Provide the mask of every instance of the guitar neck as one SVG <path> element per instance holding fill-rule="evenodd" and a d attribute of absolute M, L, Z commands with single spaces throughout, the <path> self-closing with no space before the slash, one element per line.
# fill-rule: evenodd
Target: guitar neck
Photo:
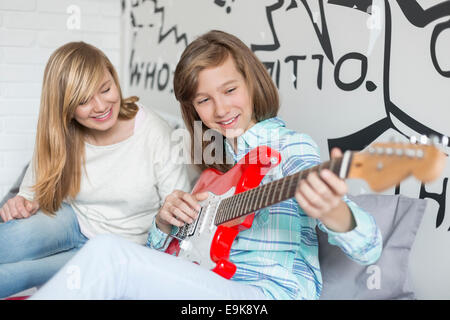
<path fill-rule="evenodd" d="M 238 194 L 225 199 L 220 203 L 215 220 L 215 225 L 217 225 L 234 220 L 261 209 L 286 200 L 294 197 L 297 186 L 300 180 L 304 179 L 312 172 L 319 172 L 324 169 L 329 169 L 344 180 L 348 175 L 348 169 L 352 160 L 353 152 L 347 151 L 342 158 L 334 158 L 331 160 L 297 173 Z"/>

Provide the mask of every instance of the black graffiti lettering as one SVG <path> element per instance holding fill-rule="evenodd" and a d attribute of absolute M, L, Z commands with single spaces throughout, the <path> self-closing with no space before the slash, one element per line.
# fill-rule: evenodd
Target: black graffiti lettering
<path fill-rule="evenodd" d="M 149 23 L 146 21 L 140 23 L 134 14 L 133 10 L 138 9 L 139 11 L 139 7 L 149 1 L 153 2 L 153 10 L 148 11 L 149 15 L 160 16 L 161 23 L 158 29 L 158 44 L 163 42 L 167 38 L 170 36 L 173 36 L 176 44 L 181 42 L 187 47 L 188 41 L 186 33 L 179 31 L 177 24 L 169 27 L 165 24 L 166 18 L 165 20 L 166 11 L 165 7 L 158 4 L 158 0 L 134 0 L 131 4 L 130 23 L 133 28 L 155 27 L 155 23 Z M 137 16 L 140 17 L 140 15 Z"/>
<path fill-rule="evenodd" d="M 328 31 L 327 22 L 325 14 L 323 0 L 319 1 L 320 16 L 321 20 L 322 30 L 321 32 L 316 22 L 314 21 L 314 17 L 312 12 L 306 0 L 301 0 L 301 1 L 305 8 L 310 18 L 318 39 L 323 49 L 325 54 L 331 63 L 334 64 L 333 51 Z"/>
<path fill-rule="evenodd" d="M 251 49 L 253 52 L 260 51 L 274 51 L 280 48 L 280 45 L 276 31 L 274 26 L 272 13 L 282 7 L 284 3 L 284 0 L 278 0 L 277 2 L 270 6 L 266 7 L 266 10 L 267 20 L 272 33 L 273 39 L 273 44 L 263 45 L 259 45 L 251 44 Z"/>
<path fill-rule="evenodd" d="M 372 92 L 376 90 L 377 89 L 377 85 L 371 81 L 367 81 L 366 83 L 366 87 L 367 91 Z"/>
<path fill-rule="evenodd" d="M 298 6 L 296 2 L 296 0 L 291 0 L 291 3 L 289 5 L 286 9 L 286 11 L 288 11 L 295 8 L 298 8 Z"/>
<path fill-rule="evenodd" d="M 319 89 L 320 91 L 322 88 L 322 84 L 323 66 L 323 62 L 324 56 L 320 54 L 316 55 L 312 55 L 312 59 L 315 60 L 319 60 L 318 74 L 317 77 L 317 86 Z"/>
<path fill-rule="evenodd" d="M 158 89 L 159 91 L 163 91 L 167 86 L 169 81 L 170 73 L 170 69 L 168 64 L 166 63 L 165 62 L 162 66 L 162 67 L 158 72 Z M 163 77 L 162 74 L 163 70 L 165 74 L 165 78 L 161 78 Z M 164 80 L 162 83 L 161 80 L 164 79 Z"/>
<path fill-rule="evenodd" d="M 295 78 L 293 82 L 294 84 L 294 86 L 297 90 L 298 68 L 298 60 L 305 60 L 306 58 L 306 56 L 305 55 L 301 56 L 293 55 L 285 58 L 284 62 L 288 63 L 288 62 L 292 61 L 293 63 L 293 73 Z"/>
<path fill-rule="evenodd" d="M 276 86 L 279 88 L 280 70 L 280 62 L 278 59 L 275 66 L 275 62 L 263 62 L 263 63 L 267 69 L 271 77 L 273 77 L 275 71 L 275 79 L 274 81 Z"/>
<path fill-rule="evenodd" d="M 132 27 L 138 27 L 138 23 L 137 25 L 135 17 L 133 13 L 134 12 L 130 12 L 130 19 Z M 142 27 L 142 25 L 139 25 L 139 27 Z"/>
<path fill-rule="evenodd" d="M 337 86 L 341 89 L 345 91 L 351 91 L 357 89 L 364 81 L 367 74 L 368 62 L 367 57 L 362 54 L 356 52 L 352 52 L 345 55 L 337 62 L 334 73 L 334 78 Z M 356 60 L 361 60 L 361 72 L 359 78 L 354 81 L 349 83 L 345 83 L 340 80 L 340 71 L 342 66 L 344 62 L 351 59 Z"/>
<path fill-rule="evenodd" d="M 220 7 L 224 7 L 226 5 L 226 1 L 224 0 L 214 0 L 214 4 L 218 5 Z M 227 14 L 229 14 L 231 11 L 231 7 L 229 6 L 227 6 L 226 9 Z M 233 3 L 236 0 L 232 0 Z"/>
<path fill-rule="evenodd" d="M 263 62 L 264 65 L 268 71 L 271 77 L 273 77 L 274 62 Z"/>
<path fill-rule="evenodd" d="M 280 62 L 278 59 L 277 62 L 276 73 L 276 77 L 275 81 L 278 88 L 279 88 L 280 71 Z"/>
<path fill-rule="evenodd" d="M 366 78 L 368 67 L 368 61 L 367 57 L 359 53 L 353 52 L 345 55 L 337 62 L 334 72 L 335 82 L 339 88 L 345 91 L 351 91 L 359 88 Z M 344 63 L 349 60 L 355 60 L 360 61 L 361 65 L 360 75 L 357 79 L 349 83 L 344 83 L 340 78 L 341 68 Z M 299 61 L 303 61 L 307 60 L 307 55 L 289 55 L 284 59 L 284 63 L 288 64 L 292 62 L 292 66 L 293 84 L 295 89 L 298 89 L 299 85 L 298 76 L 299 78 Z M 280 65 L 280 59 L 275 62 L 263 62 L 278 88 L 279 88 L 279 83 L 281 70 Z M 316 84 L 319 90 L 322 90 L 323 84 L 323 69 L 324 55 L 320 54 L 315 54 L 311 56 L 312 60 L 318 60 L 318 67 Z M 372 82 L 367 80 L 366 84 L 367 90 L 371 92 L 375 90 L 378 87 Z"/>
<path fill-rule="evenodd" d="M 146 64 L 146 70 L 144 88 L 147 89 L 148 87 L 148 83 L 150 78 L 151 80 L 151 84 L 150 88 L 153 89 L 154 87 L 155 78 L 156 68 L 156 64 L 153 64 L 149 62 L 149 63 Z M 152 69 L 150 68 L 152 67 Z M 150 70 L 151 69 L 151 72 Z"/>
<path fill-rule="evenodd" d="M 397 0 L 397 3 L 402 11 L 404 15 L 412 25 L 422 28 L 426 26 L 430 23 L 435 21 L 439 19 L 450 15 L 450 6 L 448 1 L 444 1 L 433 6 L 428 9 L 424 10 L 418 1 L 413 1 Z"/>
<path fill-rule="evenodd" d="M 372 0 L 328 0 L 328 4 L 336 5 L 350 8 L 354 9 L 359 10 L 366 13 L 370 13 L 370 9 L 372 5 Z"/>
<path fill-rule="evenodd" d="M 343 90 L 349 91 L 354 90 L 360 86 L 363 83 L 367 73 L 367 59 L 364 55 L 357 53 L 350 53 L 343 56 L 338 62 L 335 68 L 335 77 L 338 87 Z M 361 71 L 358 79 L 350 83 L 345 83 L 340 80 L 340 67 L 348 60 L 357 60 L 361 61 Z M 282 61 L 287 64 L 292 63 L 293 85 L 295 89 L 299 89 L 300 85 L 299 80 L 299 61 L 307 61 L 308 57 L 305 55 L 289 55 Z M 280 65 L 280 60 L 275 61 L 270 61 L 263 62 L 273 80 L 279 89 L 279 83 L 281 70 Z M 313 54 L 310 59 L 318 61 L 317 76 L 316 82 L 318 90 L 322 90 L 323 84 L 323 65 L 325 56 L 322 54 Z M 378 87 L 372 82 L 367 80 L 366 84 L 367 90 L 371 92 L 375 90 Z"/>
<path fill-rule="evenodd" d="M 319 0 L 318 2 L 320 13 L 319 11 L 320 20 L 322 28 L 320 29 L 316 21 L 317 17 L 317 12 L 313 13 L 310 6 L 306 0 L 297 0 L 302 3 L 308 15 L 322 49 L 329 61 L 334 65 L 334 61 L 333 50 L 330 37 L 328 30 L 328 25 L 324 7 L 324 0 Z M 272 34 L 273 43 L 260 45 L 256 44 L 251 44 L 251 49 L 253 52 L 260 51 L 276 51 L 281 47 L 275 26 L 273 14 L 285 4 L 285 0 L 279 0 L 271 5 L 266 7 L 266 16 L 268 24 Z M 358 10 L 370 15 L 372 12 L 372 0 L 327 0 L 328 4 L 351 8 L 353 10 Z M 300 9 L 296 0 L 291 0 L 290 4 L 286 7 L 286 12 L 294 9 Z M 226 1 L 219 1 L 224 2 L 223 6 Z"/>
<path fill-rule="evenodd" d="M 221 0 L 215 0 L 214 3 L 219 6 L 221 7 L 225 6 L 226 2 L 227 1 Z"/>
<path fill-rule="evenodd" d="M 141 80 L 144 79 L 143 88 L 153 90 L 155 87 L 155 81 L 157 84 L 157 90 L 162 91 L 166 90 L 170 81 L 173 72 L 171 72 L 169 64 L 167 63 L 141 62 L 135 61 L 135 53 L 133 48 L 130 57 L 130 62 L 129 66 L 130 70 L 130 86 L 138 87 L 141 83 Z"/>
<path fill-rule="evenodd" d="M 428 198 L 435 200 L 439 205 L 439 207 L 436 219 L 436 228 L 439 228 L 443 221 L 445 216 L 446 202 L 447 185 L 448 181 L 448 177 L 446 177 L 443 181 L 443 186 L 442 191 L 440 194 L 436 193 L 430 193 L 426 191 L 424 184 L 421 185 L 420 193 L 419 198 L 423 199 Z"/>
<path fill-rule="evenodd" d="M 441 66 L 439 64 L 438 60 L 436 56 L 436 45 L 438 36 L 440 35 L 442 31 L 450 29 L 450 20 L 447 21 L 436 25 L 433 31 L 431 39 L 431 44 L 430 48 L 431 52 L 431 56 L 434 67 L 440 75 L 444 76 L 445 77 L 450 78 L 450 70 L 442 70 Z"/>
<path fill-rule="evenodd" d="M 132 49 L 130 57 L 130 61 L 129 68 L 131 73 L 130 76 L 130 86 L 133 86 L 135 80 L 137 85 L 140 81 L 141 75 L 141 71 L 140 73 L 138 63 L 133 63 L 135 52 L 135 51 L 136 50 Z"/>

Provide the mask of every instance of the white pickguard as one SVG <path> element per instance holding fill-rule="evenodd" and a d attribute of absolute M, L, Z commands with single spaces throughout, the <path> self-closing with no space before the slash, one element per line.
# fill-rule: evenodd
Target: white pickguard
<path fill-rule="evenodd" d="M 217 227 L 214 222 L 219 205 L 222 200 L 235 194 L 235 186 L 222 195 L 216 195 L 210 192 L 207 200 L 199 203 L 202 207 L 199 217 L 190 226 L 190 228 L 195 228 L 193 234 L 187 236 L 184 240 L 180 241 L 180 251 L 178 256 L 190 261 L 196 263 L 209 269 L 213 269 L 216 265 L 210 258 L 210 249 Z"/>

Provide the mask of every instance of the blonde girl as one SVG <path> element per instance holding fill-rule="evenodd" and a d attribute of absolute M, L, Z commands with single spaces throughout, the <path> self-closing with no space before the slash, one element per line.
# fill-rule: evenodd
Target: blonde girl
<path fill-rule="evenodd" d="M 116 70 L 103 52 L 91 45 L 81 42 L 73 42 L 62 46 L 50 56 L 44 75 L 34 156 L 21 185 L 18 195 L 8 201 L 0 210 L 0 214 L 4 222 L 0 224 L 0 297 L 5 297 L 28 288 L 43 284 L 89 239 L 99 234 L 115 234 L 139 244 L 144 244 L 153 218 L 165 197 L 174 189 L 189 190 L 187 177 L 183 165 L 170 161 L 171 135 L 170 127 L 150 109 L 138 103 L 137 96 L 123 99 Z"/>

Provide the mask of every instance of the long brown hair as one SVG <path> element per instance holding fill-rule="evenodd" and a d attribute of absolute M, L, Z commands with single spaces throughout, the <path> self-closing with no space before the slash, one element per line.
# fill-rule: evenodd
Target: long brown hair
<path fill-rule="evenodd" d="M 120 94 L 121 104 L 119 115 L 119 119 L 131 119 L 137 114 L 138 106 L 134 103 L 138 100 L 137 96 L 122 100 L 122 95 L 117 74 L 111 62 L 101 50 L 83 42 L 71 42 L 60 47 L 52 54 L 46 66 L 44 74 L 33 164 L 36 183 L 33 187 L 35 197 L 44 213 L 52 215 L 59 209 L 63 200 L 67 198 L 74 199 L 80 190 L 82 168 L 85 162 L 85 129 L 73 117 L 75 110 L 80 104 L 90 100 L 97 90 L 104 76 L 105 68 L 111 73 Z"/>
<path fill-rule="evenodd" d="M 249 89 L 253 105 L 253 119 L 257 122 L 276 116 L 279 108 L 279 98 L 277 89 L 265 67 L 252 51 L 238 38 L 230 34 L 216 30 L 212 30 L 196 39 L 188 45 L 181 56 L 174 75 L 174 90 L 176 98 L 180 102 L 182 116 L 191 138 L 191 157 L 193 161 L 195 152 L 199 152 L 203 155 L 204 150 L 210 143 L 221 144 L 215 147 L 223 148 L 224 138 L 210 142 L 203 140 L 205 131 L 209 129 L 202 123 L 201 138 L 198 132 L 194 132 L 194 121 L 202 121 L 194 108 L 193 99 L 198 88 L 198 74 L 206 68 L 221 66 L 230 55 L 233 59 L 237 69 L 244 78 Z M 215 168 L 225 173 L 232 166 L 226 163 L 226 156 L 224 151 L 222 163 L 206 164 L 202 158 L 202 163 L 197 165 L 203 170 L 207 168 Z M 195 150 L 196 145 L 201 145 L 201 150 Z"/>

